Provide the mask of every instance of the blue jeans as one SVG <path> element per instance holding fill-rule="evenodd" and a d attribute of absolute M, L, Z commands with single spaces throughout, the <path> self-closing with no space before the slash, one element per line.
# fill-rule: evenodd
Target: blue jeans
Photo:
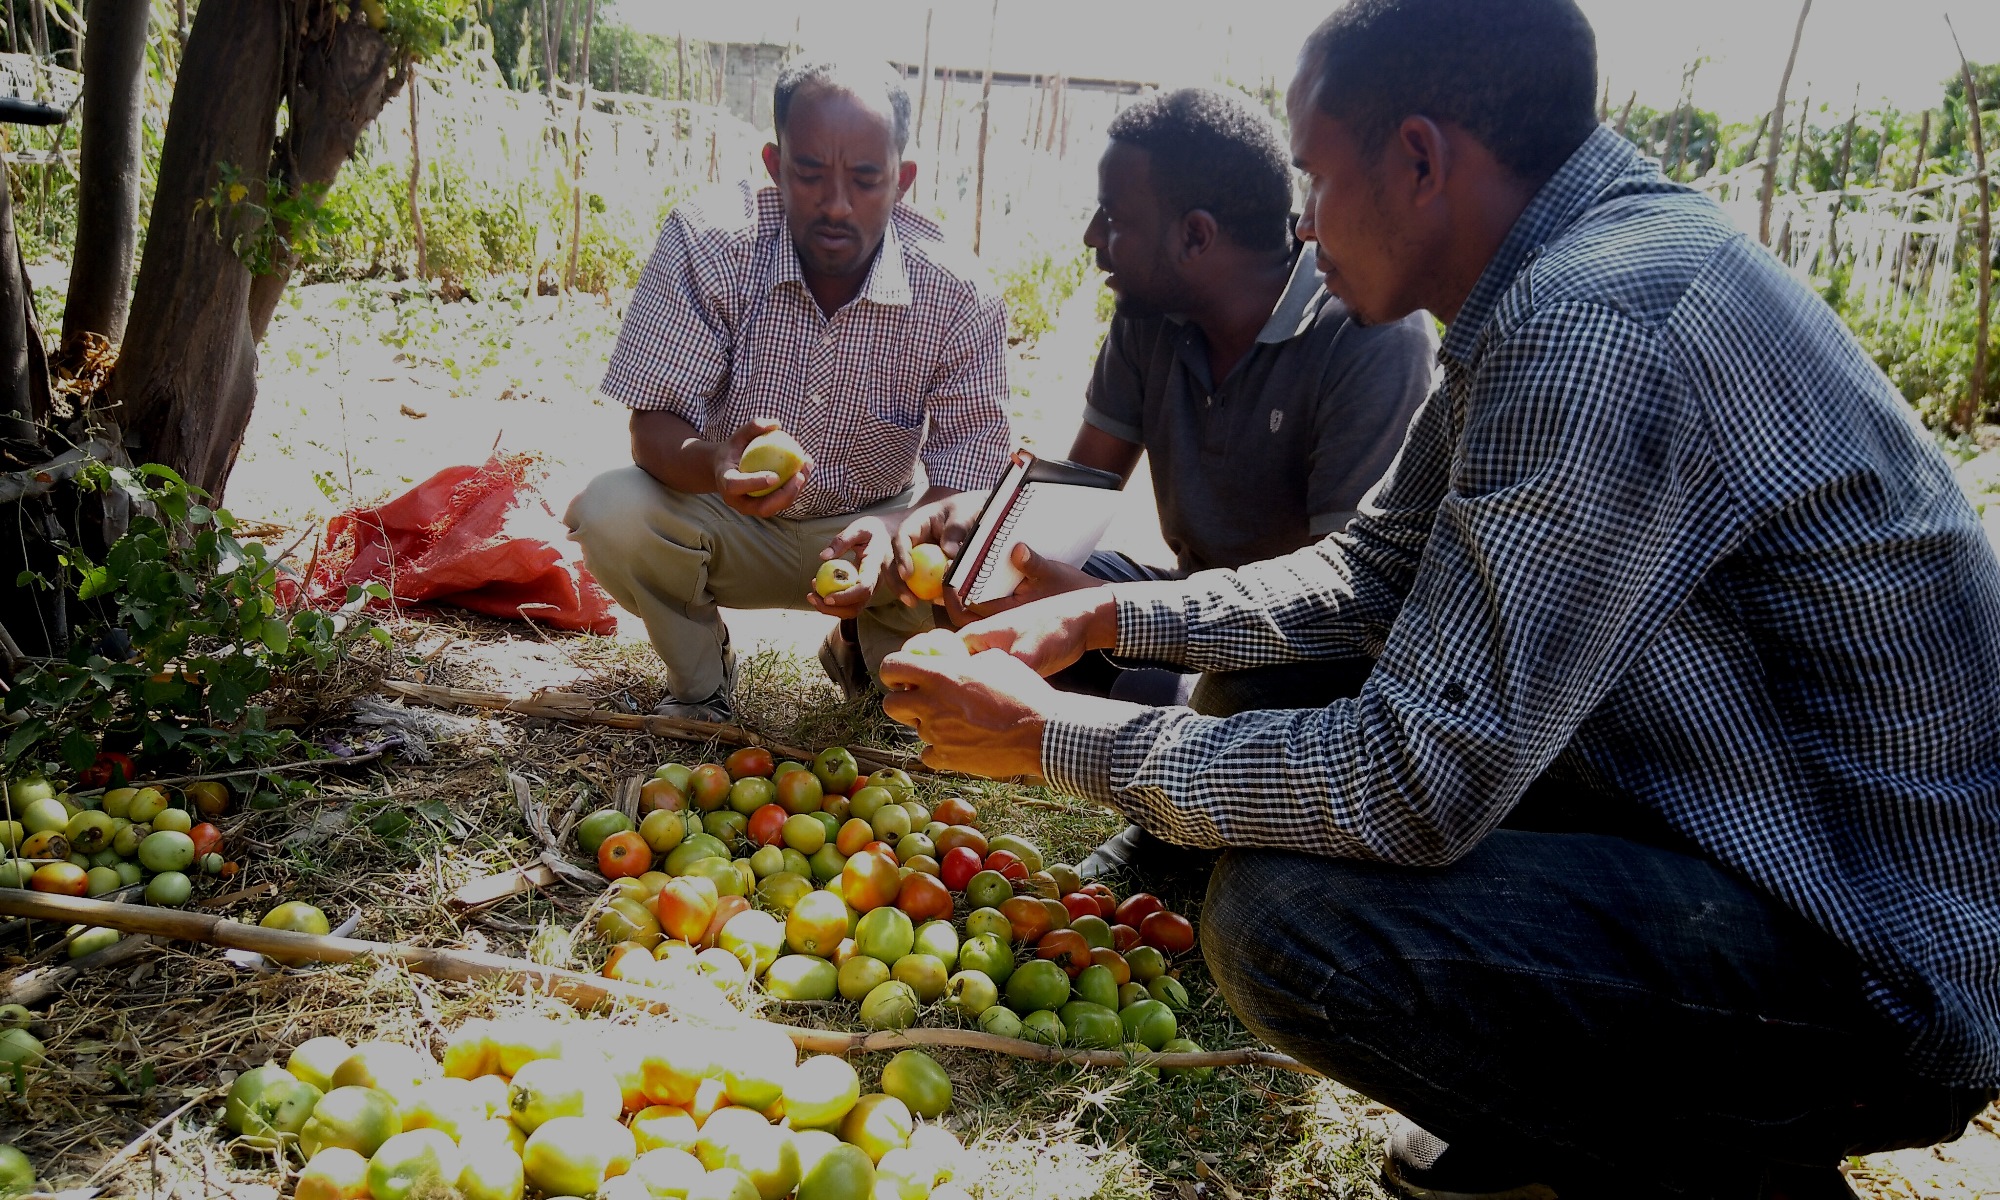
<path fill-rule="evenodd" d="M 1213 873 L 1200 925 L 1203 956 L 1232 1007 L 1256 1035 L 1456 1144 L 1492 1149 L 1571 1199 L 1590 1196 L 1754 1197 L 1773 1167 L 1830 1168 L 1845 1155 L 1952 1139 L 1995 1093 L 1926 1083 L 1900 1066 L 1895 1032 L 1863 1002 L 1857 958 L 1847 949 L 1719 865 L 1682 849 L 1605 834 L 1500 828 L 1451 867 L 1419 869 L 1274 851 L 1229 851 Z"/>

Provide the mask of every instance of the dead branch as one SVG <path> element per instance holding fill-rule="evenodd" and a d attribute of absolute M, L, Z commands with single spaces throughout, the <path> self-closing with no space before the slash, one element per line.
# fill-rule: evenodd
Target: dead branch
<path fill-rule="evenodd" d="M 397 963 L 411 972 L 454 981 L 501 980 L 520 991 L 548 994 L 584 1010 L 618 1004 L 665 1015 L 672 1011 L 670 997 L 663 991 L 495 954 L 281 931 L 180 910 L 114 903 L 15 889 L 0 889 L 0 914 L 113 928 L 127 932 L 257 952 L 276 957 L 338 963 L 364 958 Z M 1311 1068 L 1285 1055 L 1250 1048 L 1194 1053 L 1128 1055 L 1123 1052 L 1061 1048 L 966 1029 L 924 1028 L 863 1033 L 800 1028 L 776 1022 L 753 1022 L 781 1031 L 803 1050 L 842 1056 L 930 1045 L 980 1050 L 1037 1061 L 1099 1067 L 1149 1065 L 1164 1068 L 1254 1066 L 1316 1075 Z"/>

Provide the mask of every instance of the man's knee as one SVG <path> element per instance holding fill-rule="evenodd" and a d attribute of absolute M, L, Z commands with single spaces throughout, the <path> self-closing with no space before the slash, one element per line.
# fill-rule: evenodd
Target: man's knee
<path fill-rule="evenodd" d="M 1378 864 L 1267 850 L 1232 850 L 1224 855 L 1213 872 L 1199 925 L 1202 950 L 1209 970 L 1237 1012 L 1251 1025 L 1267 1030 L 1335 1018 L 1334 1008 L 1347 1015 L 1382 1004 L 1378 986 L 1387 953 L 1380 920 L 1389 896 Z"/>
<path fill-rule="evenodd" d="M 562 518 L 594 573 L 600 565 L 609 567 L 651 551 L 664 542 L 680 541 L 695 545 L 694 512 L 679 513 L 692 498 L 666 488 L 640 468 L 633 466 L 610 470 L 595 477 L 571 502 Z"/>

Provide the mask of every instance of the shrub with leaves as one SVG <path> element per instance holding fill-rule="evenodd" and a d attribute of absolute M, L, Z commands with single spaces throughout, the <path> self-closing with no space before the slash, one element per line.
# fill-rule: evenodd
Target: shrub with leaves
<path fill-rule="evenodd" d="M 388 634 L 358 614 L 368 594 L 354 588 L 343 611 L 331 614 L 303 607 L 295 581 L 283 575 L 262 543 L 238 538 L 236 521 L 166 466 L 148 465 L 134 469 L 99 467 L 79 478 L 82 488 L 122 490 L 134 506 L 128 529 L 97 560 L 72 544 L 60 548 L 61 578 L 23 572 L 16 586 L 69 590 L 96 618 L 79 622 L 64 657 L 32 662 L 15 680 L 3 704 L 11 728 L 0 751 L 0 765 L 89 767 L 101 749 L 135 750 L 149 756 L 179 755 L 198 767 L 215 761 L 265 761 L 297 742 L 291 731 L 269 728 L 261 696 L 304 672 L 324 670 L 363 638 L 389 645 Z"/>

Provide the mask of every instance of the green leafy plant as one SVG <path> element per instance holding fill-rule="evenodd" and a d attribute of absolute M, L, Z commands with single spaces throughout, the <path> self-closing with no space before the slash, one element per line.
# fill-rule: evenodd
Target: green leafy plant
<path fill-rule="evenodd" d="M 327 186 L 313 182 L 288 191 L 275 175 L 256 186 L 233 163 L 217 163 L 217 178 L 202 206 L 209 211 L 217 239 L 226 241 L 235 255 L 253 275 L 268 275 L 299 256 L 309 260 L 320 255 L 323 239 L 337 238 L 345 230 L 348 218 L 340 209 L 326 205 Z"/>
<path fill-rule="evenodd" d="M 261 542 L 241 539 L 228 511 L 207 506 L 205 494 L 162 465 L 132 469 L 98 467 L 79 478 L 84 489 L 120 489 L 135 506 L 128 530 L 96 559 L 75 545 L 60 547 L 61 578 L 23 572 L 16 586 L 70 590 L 97 618 L 79 623 L 64 657 L 34 662 L 16 678 L 3 707 L 13 726 L 0 750 L 0 764 L 62 765 L 81 771 L 108 745 L 152 755 L 180 754 L 199 766 L 217 759 L 265 761 L 297 743 L 290 730 L 270 728 L 261 696 L 302 672 L 324 670 L 363 638 L 389 645 L 388 633 L 359 616 L 358 607 L 381 589 L 350 588 L 347 607 L 334 615 L 302 605 L 297 580 L 284 576 Z M 131 645 L 129 655 L 111 650 L 121 632 Z"/>

